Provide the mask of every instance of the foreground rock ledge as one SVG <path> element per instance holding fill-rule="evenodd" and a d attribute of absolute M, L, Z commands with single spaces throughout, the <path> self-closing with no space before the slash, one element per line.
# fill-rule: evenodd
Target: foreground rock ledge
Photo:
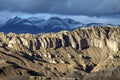
<path fill-rule="evenodd" d="M 21 79 L 24 80 L 30 80 L 53 79 L 64 79 L 72 79 L 89 80 L 87 79 L 97 80 L 101 78 L 101 80 L 112 79 L 119 79 L 120 77 L 119 73 L 120 73 L 120 43 L 120 29 L 119 25 L 114 27 L 93 27 L 79 28 L 72 31 L 62 31 L 58 33 L 37 34 L 18 34 L 10 33 L 8 34 L 0 33 L 0 79 L 11 80 Z M 111 77 L 114 76 L 116 77 Z"/>

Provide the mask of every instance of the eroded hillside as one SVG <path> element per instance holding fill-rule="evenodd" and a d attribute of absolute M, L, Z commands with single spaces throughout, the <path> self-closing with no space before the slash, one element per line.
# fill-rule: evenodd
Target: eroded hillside
<path fill-rule="evenodd" d="M 62 31 L 58 33 L 38 34 L 34 35 L 30 34 L 18 34 L 10 33 L 8 34 L 0 33 L 0 77 L 1 79 L 10 80 L 14 80 L 18 79 L 27 80 L 54 79 L 60 80 L 73 79 L 87 80 L 90 79 L 94 80 L 98 80 L 98 78 L 102 80 L 111 79 L 119 79 L 120 77 L 119 73 L 120 73 L 120 43 L 120 27 L 115 26 L 117 27 L 95 27 L 79 28 L 72 31 L 71 32 L 67 31 Z"/>

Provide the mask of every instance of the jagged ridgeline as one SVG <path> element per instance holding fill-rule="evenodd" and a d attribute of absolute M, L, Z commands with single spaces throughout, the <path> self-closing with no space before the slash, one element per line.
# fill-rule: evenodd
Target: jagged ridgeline
<path fill-rule="evenodd" d="M 55 79 L 59 80 L 66 79 L 75 79 L 86 80 L 90 79 L 95 80 L 102 79 L 100 80 L 113 79 L 119 79 L 120 77 L 120 66 L 120 28 L 119 26 L 115 26 L 113 27 L 95 27 L 77 28 L 70 32 L 71 31 L 62 31 L 57 33 L 37 34 L 21 34 L 7 33 L 9 34 L 0 33 L 0 77 L 1 79 L 14 80 L 19 79 L 17 78 L 24 80 L 30 80 L 51 79 Z"/>

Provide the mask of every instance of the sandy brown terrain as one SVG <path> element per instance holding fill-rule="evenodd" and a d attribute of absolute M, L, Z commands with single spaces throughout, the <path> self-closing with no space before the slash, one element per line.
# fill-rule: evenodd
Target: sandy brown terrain
<path fill-rule="evenodd" d="M 116 27 L 95 27 L 79 28 L 72 31 L 62 31 L 58 33 L 37 34 L 18 34 L 10 33 L 8 34 L 0 33 L 0 80 L 46 80 L 44 79 L 51 80 L 72 80 L 76 79 L 81 80 L 119 80 L 120 78 L 120 27 L 114 26 Z"/>

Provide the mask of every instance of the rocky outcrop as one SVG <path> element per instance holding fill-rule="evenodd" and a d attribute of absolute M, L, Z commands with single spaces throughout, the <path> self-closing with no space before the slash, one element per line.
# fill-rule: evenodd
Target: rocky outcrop
<path fill-rule="evenodd" d="M 72 31 L 62 31 L 58 33 L 37 34 L 20 34 L 10 33 L 8 34 L 0 33 L 0 71 L 1 71 L 0 75 L 0 79 L 14 80 L 19 78 L 23 80 L 51 79 L 55 79 L 59 80 L 64 79 L 68 79 L 74 78 L 82 80 L 90 79 L 95 80 L 99 74 L 102 78 L 101 72 L 103 74 L 105 73 L 106 75 L 102 77 L 110 77 L 107 75 L 110 71 L 114 72 L 115 70 L 119 70 L 120 56 L 120 28 L 119 26 L 115 26 L 113 27 L 94 27 L 78 28 Z M 115 75 L 118 79 L 119 78 L 119 74 Z M 111 76 L 114 74 L 110 74 Z M 13 76 L 15 77 L 10 77 Z M 92 78 L 90 77 L 93 76 Z"/>
<path fill-rule="evenodd" d="M 91 46 L 93 46 L 101 48 L 105 47 L 105 46 L 116 52 L 120 50 L 119 48 L 120 44 L 120 37 L 119 39 L 120 31 L 120 27 L 87 27 L 89 28 L 85 28 L 77 29 L 73 30 L 72 32 L 64 31 L 57 33 L 44 34 L 40 35 L 35 35 L 25 34 L 21 36 L 22 35 L 18 35 L 14 37 L 13 35 L 11 38 L 11 39 L 8 44 L 8 47 L 11 48 L 18 50 L 19 49 L 21 50 L 22 47 L 26 47 L 32 50 L 39 50 L 41 48 L 55 48 L 71 46 L 72 47 L 75 49 L 77 49 L 81 50 L 87 48 Z"/>

